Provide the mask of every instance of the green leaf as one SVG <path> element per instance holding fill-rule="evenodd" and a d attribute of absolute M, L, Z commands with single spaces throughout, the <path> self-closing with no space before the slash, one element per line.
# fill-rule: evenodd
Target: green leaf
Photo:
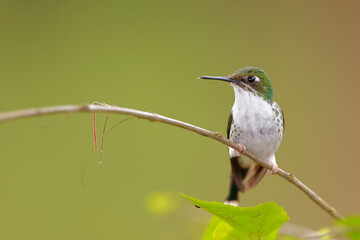
<path fill-rule="evenodd" d="M 196 205 L 215 215 L 228 224 L 231 228 L 218 220 L 212 220 L 204 236 L 209 236 L 210 233 L 219 235 L 221 231 L 223 232 L 227 232 L 227 236 L 235 236 L 232 238 L 218 238 L 221 239 L 247 239 L 243 237 L 240 238 L 236 235 L 242 236 L 245 234 L 253 240 L 253 236 L 260 237 L 270 236 L 264 239 L 275 239 L 277 230 L 281 227 L 281 225 L 289 219 L 286 212 L 274 202 L 268 202 L 252 207 L 237 207 L 218 202 L 209 202 L 196 199 L 182 194 L 185 197 L 191 201 Z M 206 239 L 217 239 L 215 238 L 203 238 Z"/>
<path fill-rule="evenodd" d="M 345 219 L 337 221 L 335 225 L 336 226 L 342 229 L 340 230 L 346 234 L 344 235 L 351 239 L 358 240 L 360 240 L 360 216 L 349 216 L 345 218 Z"/>
<path fill-rule="evenodd" d="M 244 240 L 250 240 L 249 235 L 247 231 L 240 231 L 233 227 L 229 224 L 218 217 L 214 215 L 211 219 L 210 223 L 209 223 L 205 232 L 202 238 L 202 240 L 235 240 L 239 239 Z"/>
<path fill-rule="evenodd" d="M 202 240 L 251 240 L 255 239 L 252 234 L 247 231 L 246 230 L 232 227 L 232 226 L 218 217 L 217 216 L 213 216 L 202 238 Z M 275 240 L 277 236 L 277 229 L 270 234 L 261 238 L 264 240 Z"/>

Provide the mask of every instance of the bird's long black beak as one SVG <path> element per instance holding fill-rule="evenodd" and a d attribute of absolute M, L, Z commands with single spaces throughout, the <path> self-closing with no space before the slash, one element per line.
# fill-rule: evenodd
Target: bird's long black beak
<path fill-rule="evenodd" d="M 200 79 L 215 80 L 230 82 L 233 82 L 233 80 L 227 77 L 210 76 L 209 76 L 202 76 L 197 79 Z"/>

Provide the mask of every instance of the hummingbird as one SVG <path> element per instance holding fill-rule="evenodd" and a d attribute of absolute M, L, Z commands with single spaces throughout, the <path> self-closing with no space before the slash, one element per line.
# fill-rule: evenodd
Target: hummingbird
<path fill-rule="evenodd" d="M 201 76 L 200 79 L 208 79 L 228 82 L 233 88 L 235 96 L 235 100 L 228 119 L 227 132 L 227 138 L 236 143 L 241 144 L 250 152 L 262 159 L 271 163 L 273 167 L 269 174 L 275 174 L 278 169 L 276 161 L 275 154 L 282 140 L 284 129 L 284 117 L 283 112 L 279 105 L 273 101 L 273 93 L 271 81 L 264 71 L 257 67 L 245 67 L 226 77 L 210 76 Z M 229 154 L 231 166 L 230 188 L 225 203 L 237 206 L 239 205 L 239 192 L 242 193 L 254 187 L 264 176 L 267 170 L 250 159 L 229 147 Z"/>

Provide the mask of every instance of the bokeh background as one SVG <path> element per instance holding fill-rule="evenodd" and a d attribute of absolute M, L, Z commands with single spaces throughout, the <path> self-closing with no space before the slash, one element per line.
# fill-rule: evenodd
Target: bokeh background
<path fill-rule="evenodd" d="M 227 75 L 242 67 L 251 65 L 263 68 L 272 79 L 276 101 L 281 105 L 285 113 L 286 127 L 285 135 L 277 156 L 280 167 L 295 174 L 345 215 L 360 213 L 359 173 L 360 99 L 360 30 L 360 3 L 354 0 L 336 1 L 168 1 L 161 0 L 145 1 L 1 1 L 0 6 L 0 111 L 6 111 L 41 106 L 88 103 L 95 101 L 159 113 L 209 129 L 225 133 L 228 114 L 233 102 L 232 88 L 225 83 L 196 80 L 199 75 Z M 90 114 L 76 114 L 39 117 L 0 124 L 0 239 L 199 239 L 210 215 L 181 198 L 179 191 L 204 200 L 222 201 L 227 193 L 230 167 L 226 147 L 216 142 L 183 130 L 157 123 L 134 119 L 124 122 L 105 137 L 103 172 L 99 170 L 99 152 L 92 152 L 92 119 Z M 293 223 L 315 229 L 332 224 L 333 220 L 296 188 L 277 176 L 267 176 L 260 184 L 242 197 L 242 206 L 252 206 L 273 199 L 288 212 Z M 110 115 L 109 127 L 125 117 L 119 115 Z M 98 132 L 102 129 L 105 115 L 98 113 Z"/>

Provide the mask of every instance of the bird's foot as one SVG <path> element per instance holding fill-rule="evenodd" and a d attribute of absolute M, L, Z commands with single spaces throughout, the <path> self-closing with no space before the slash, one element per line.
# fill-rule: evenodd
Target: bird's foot
<path fill-rule="evenodd" d="M 239 153 L 242 154 L 246 151 L 246 147 L 244 145 L 240 144 L 238 144 L 239 149 L 240 149 Z"/>
<path fill-rule="evenodd" d="M 277 173 L 279 169 L 278 165 L 275 163 L 272 164 L 272 169 L 270 170 L 270 174 L 273 175 Z"/>
<path fill-rule="evenodd" d="M 222 133 L 218 132 L 214 132 L 214 135 L 218 138 L 222 138 Z"/>

